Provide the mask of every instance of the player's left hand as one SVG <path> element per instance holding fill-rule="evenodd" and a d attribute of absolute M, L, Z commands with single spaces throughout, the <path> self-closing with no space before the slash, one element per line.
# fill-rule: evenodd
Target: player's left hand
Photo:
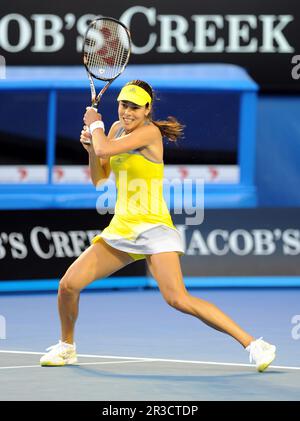
<path fill-rule="evenodd" d="M 88 126 L 94 122 L 98 120 L 100 120 L 101 122 L 102 119 L 101 115 L 92 107 L 87 107 L 84 116 L 83 120 L 85 124 L 86 125 Z"/>

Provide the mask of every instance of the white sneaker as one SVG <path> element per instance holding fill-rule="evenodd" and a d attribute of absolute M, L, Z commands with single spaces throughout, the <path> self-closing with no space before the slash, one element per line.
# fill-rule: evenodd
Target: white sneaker
<path fill-rule="evenodd" d="M 50 347 L 46 349 L 47 353 L 41 357 L 40 362 L 41 366 L 61 366 L 73 364 L 77 362 L 76 347 L 75 342 L 74 344 L 70 344 L 60 341 L 59 343 Z"/>
<path fill-rule="evenodd" d="M 276 354 L 276 346 L 270 344 L 262 340 L 260 337 L 259 339 L 252 341 L 246 349 L 249 353 L 250 363 L 255 362 L 256 367 L 259 372 L 263 372 L 272 362 L 275 358 Z"/>

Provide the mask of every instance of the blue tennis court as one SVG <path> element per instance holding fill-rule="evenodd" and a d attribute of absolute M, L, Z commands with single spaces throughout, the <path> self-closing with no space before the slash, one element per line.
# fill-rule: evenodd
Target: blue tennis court
<path fill-rule="evenodd" d="M 277 346 L 277 358 L 265 373 L 258 373 L 248 360 L 248 355 L 241 346 L 225 335 L 212 330 L 192 317 L 177 312 L 166 304 L 157 290 L 139 290 L 86 292 L 81 294 L 80 311 L 76 334 L 79 357 L 79 362 L 76 366 L 45 368 L 40 367 L 39 360 L 46 347 L 57 342 L 59 331 L 59 322 L 56 310 L 56 295 L 52 293 L 2 295 L 0 301 L 1 311 L 6 320 L 6 339 L 1 341 L 1 400 L 109 400 L 135 400 L 139 401 L 178 400 L 299 400 L 299 329 L 295 322 L 299 309 L 299 290 L 291 288 L 263 289 L 191 289 L 193 294 L 219 305 L 247 329 L 258 337 L 262 335 Z"/>

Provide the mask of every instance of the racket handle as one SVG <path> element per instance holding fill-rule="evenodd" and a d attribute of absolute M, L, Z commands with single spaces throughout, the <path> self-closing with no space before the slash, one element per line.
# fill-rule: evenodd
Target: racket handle
<path fill-rule="evenodd" d="M 86 107 L 86 109 L 93 108 L 98 114 L 98 106 L 95 104 L 92 105 L 88 107 Z"/>
<path fill-rule="evenodd" d="M 91 141 L 87 140 L 83 142 L 82 143 L 86 145 L 91 145 Z"/>
<path fill-rule="evenodd" d="M 90 131 L 89 126 L 85 125 L 83 126 L 84 130 L 88 131 L 90 134 Z M 86 142 L 82 142 L 87 145 L 91 145 L 91 141 L 89 140 L 84 141 Z"/>
<path fill-rule="evenodd" d="M 92 123 L 92 125 L 96 124 L 96 128 L 99 127 L 103 129 L 103 131 L 105 130 L 104 125 L 105 124 L 101 121 L 97 121 L 97 122 Z M 84 129 L 90 133 L 90 134 L 92 133 L 89 126 L 85 125 L 84 124 Z M 83 143 L 87 145 L 91 145 L 91 141 L 88 140 L 84 142 Z M 94 107 L 93 107 L 94 109 L 96 108 Z"/>
<path fill-rule="evenodd" d="M 96 104 L 92 105 L 90 106 L 92 107 L 86 107 L 89 108 L 93 108 L 98 114 L 98 109 Z M 88 131 L 90 133 L 91 133 L 89 128 L 88 126 L 84 126 L 87 132 Z M 91 144 L 89 143 L 91 142 L 87 143 L 85 144 Z"/>

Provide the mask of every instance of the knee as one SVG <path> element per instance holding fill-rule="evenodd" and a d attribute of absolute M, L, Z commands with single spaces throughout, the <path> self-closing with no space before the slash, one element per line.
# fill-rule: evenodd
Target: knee
<path fill-rule="evenodd" d="M 186 293 L 178 293 L 174 292 L 168 294 L 164 297 L 168 305 L 182 312 L 186 312 L 188 313 L 190 308 L 189 301 L 189 295 Z"/>
<path fill-rule="evenodd" d="M 62 294 L 66 295 L 66 294 L 70 295 L 77 294 L 81 291 L 77 288 L 76 289 L 76 284 L 74 278 L 71 273 L 67 271 L 60 281 L 59 284 L 59 293 Z"/>

